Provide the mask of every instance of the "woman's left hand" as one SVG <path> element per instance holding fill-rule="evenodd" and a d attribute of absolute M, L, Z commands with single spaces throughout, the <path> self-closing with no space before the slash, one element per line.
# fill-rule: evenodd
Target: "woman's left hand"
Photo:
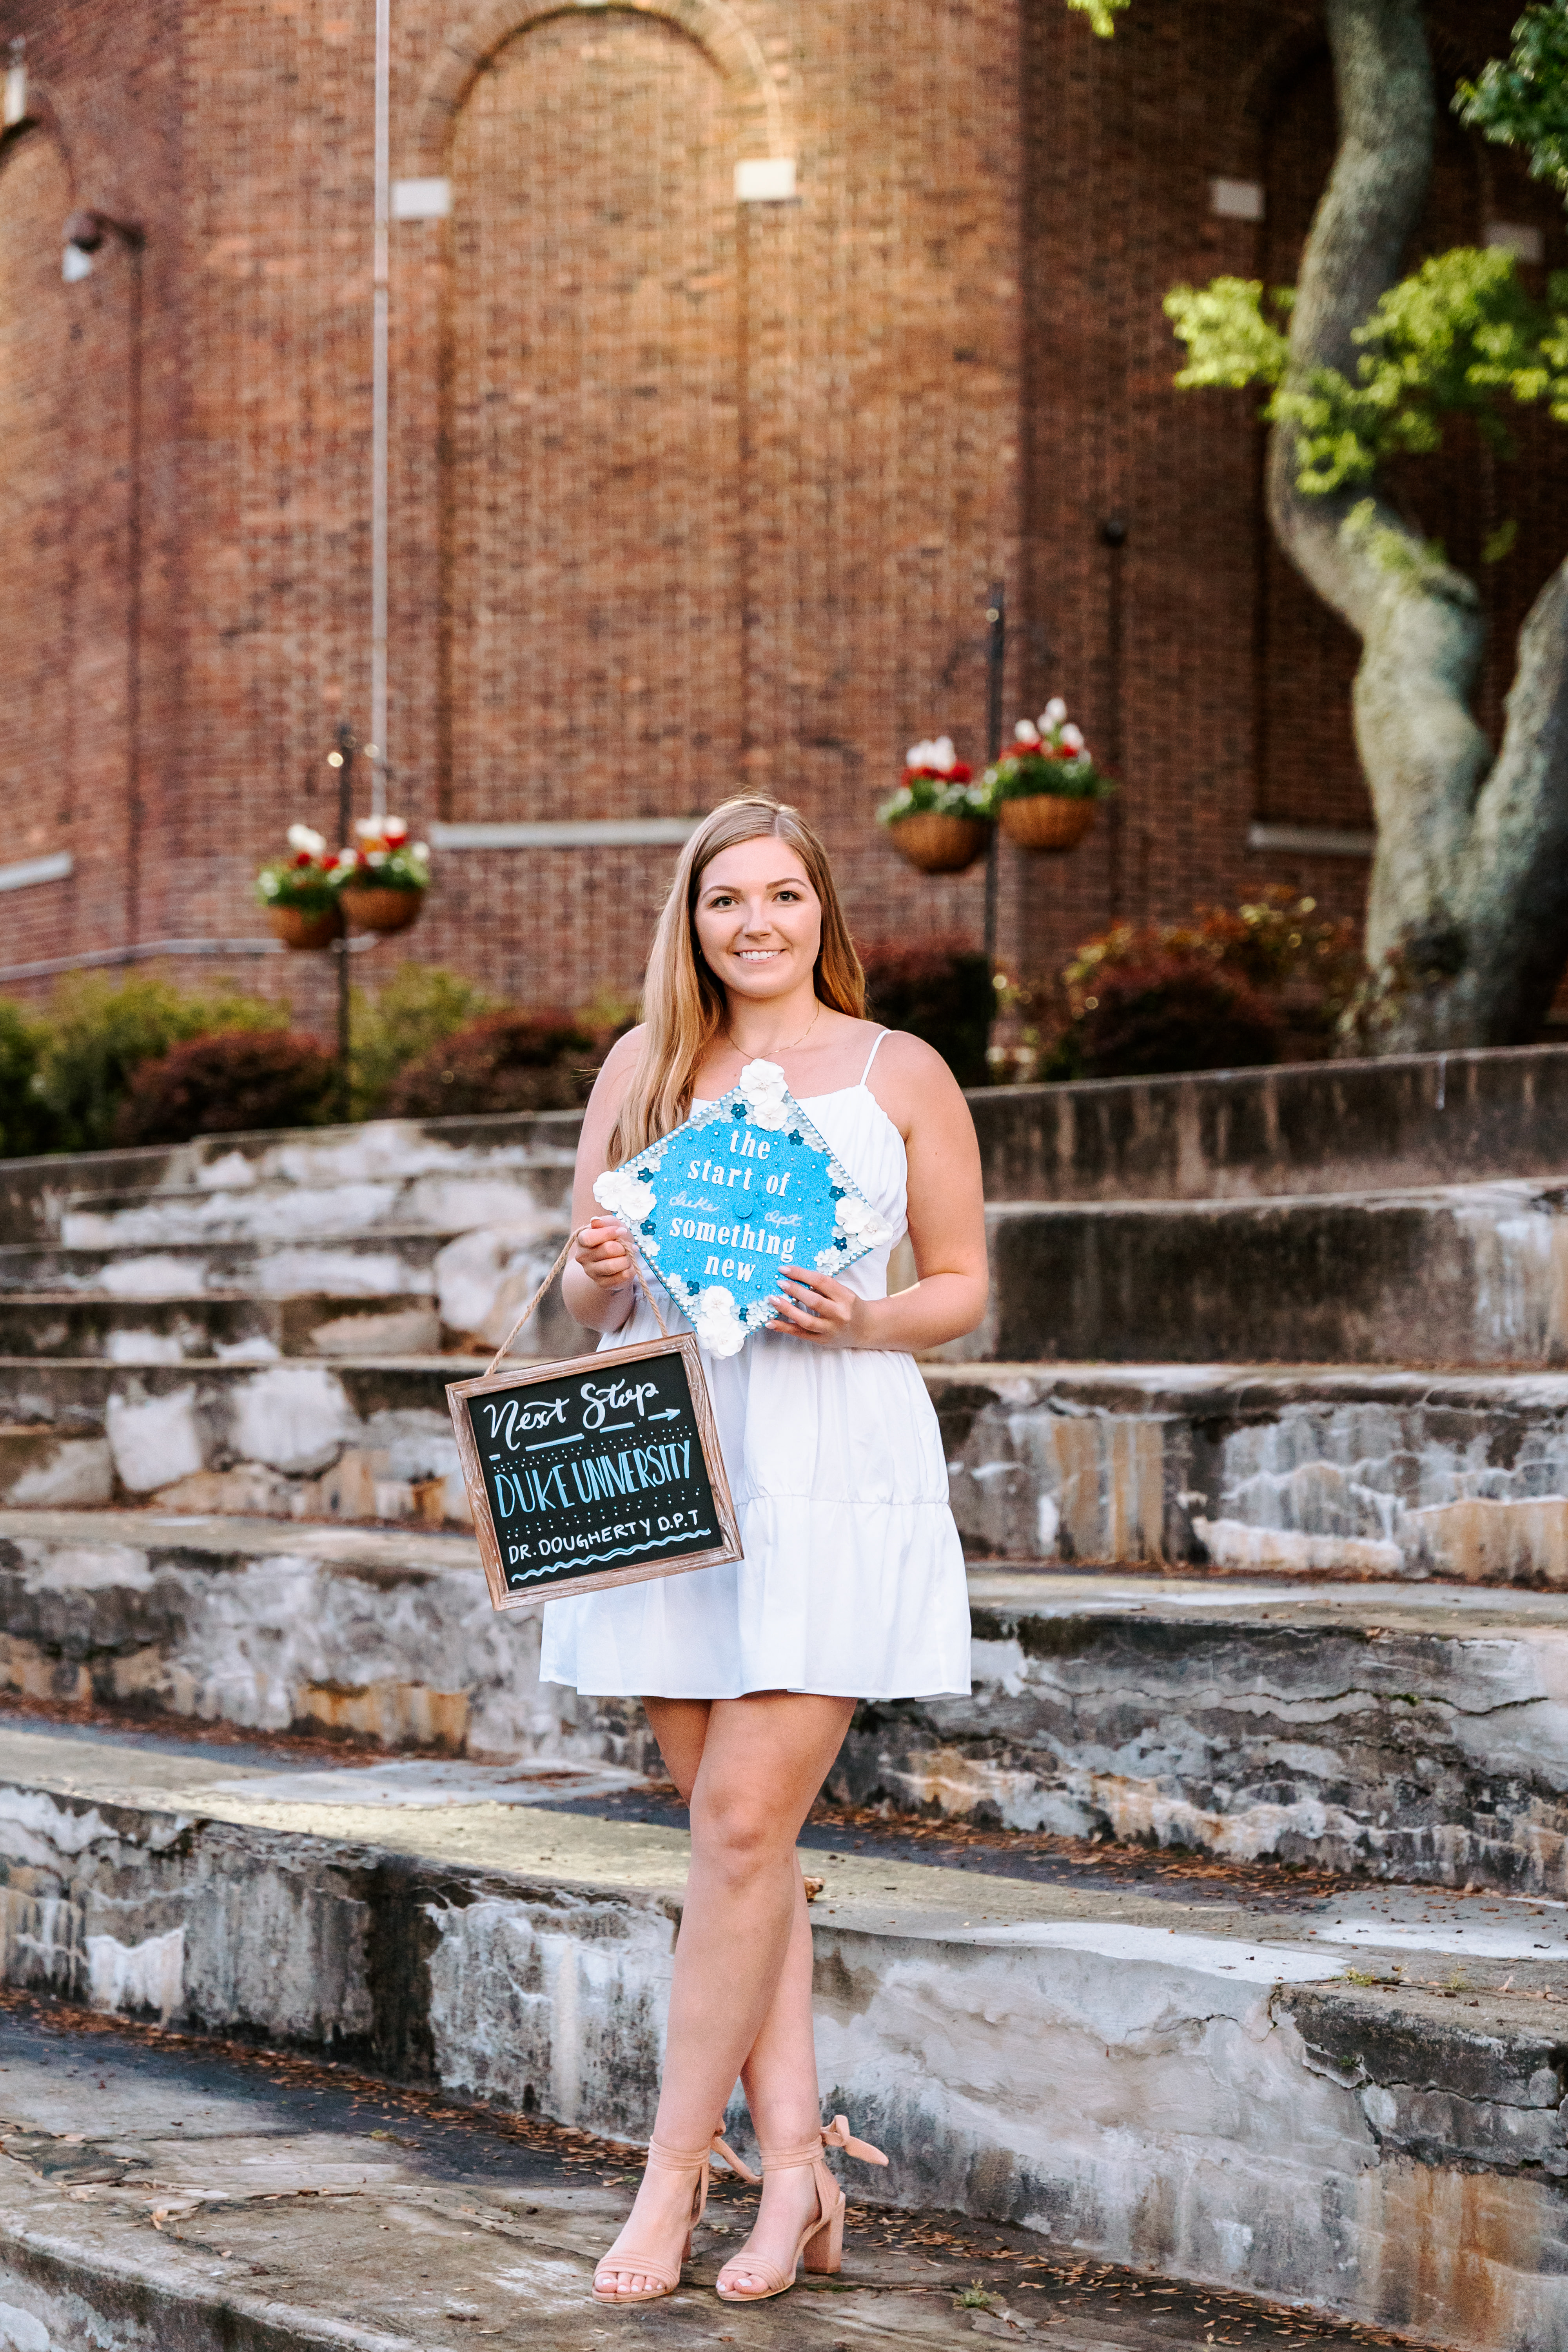
<path fill-rule="evenodd" d="M 777 1318 L 766 1327 L 769 1331 L 792 1334 L 828 1348 L 851 1348 L 868 1344 L 868 1301 L 841 1283 L 822 1273 L 787 1265 L 783 1270 Z"/>

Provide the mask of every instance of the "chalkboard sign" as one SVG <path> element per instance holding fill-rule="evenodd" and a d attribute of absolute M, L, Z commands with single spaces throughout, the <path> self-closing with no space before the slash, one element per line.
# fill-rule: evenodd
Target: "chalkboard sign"
<path fill-rule="evenodd" d="M 492 1602 L 497 1609 L 533 1606 L 552 1598 L 656 1578 L 741 1558 L 738 1528 L 696 1339 L 685 1334 L 526 1370 L 505 1371 L 448 1385 L 447 1392 Z"/>

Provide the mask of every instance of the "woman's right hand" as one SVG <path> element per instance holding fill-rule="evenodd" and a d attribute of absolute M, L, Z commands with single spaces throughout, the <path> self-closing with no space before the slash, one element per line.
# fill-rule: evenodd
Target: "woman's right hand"
<path fill-rule="evenodd" d="M 635 1279 L 632 1250 L 624 1227 L 617 1219 L 595 1215 L 580 1231 L 574 1249 L 575 1261 L 596 1286 L 606 1293 L 630 1288 Z"/>

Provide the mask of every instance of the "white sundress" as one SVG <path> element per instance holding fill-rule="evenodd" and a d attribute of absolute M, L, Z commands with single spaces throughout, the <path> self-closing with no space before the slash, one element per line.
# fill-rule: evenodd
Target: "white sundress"
<path fill-rule="evenodd" d="M 739 1561 L 554 1601 L 544 1607 L 541 1677 L 588 1695 L 725 1699 L 764 1689 L 879 1699 L 970 1693 L 970 1629 L 965 1573 L 936 1414 L 912 1356 L 894 1350 L 825 1349 L 800 1339 L 762 1331 L 729 1358 L 702 1355 L 745 1556 Z M 886 1297 L 889 1255 L 907 1228 L 907 1160 L 902 1138 L 865 1082 L 885 1032 L 877 1038 L 859 1085 L 802 1100 L 802 1107 L 891 1231 L 891 1238 L 849 1268 L 841 1279 L 866 1298 Z M 631 1319 L 600 1342 L 610 1349 L 658 1337 L 656 1320 L 640 1293 Z M 660 1299 L 670 1328 L 686 1320 Z"/>

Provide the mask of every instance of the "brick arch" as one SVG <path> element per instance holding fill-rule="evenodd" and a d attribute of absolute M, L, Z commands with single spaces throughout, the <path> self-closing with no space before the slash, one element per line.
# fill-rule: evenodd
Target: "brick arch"
<path fill-rule="evenodd" d="M 481 69 L 501 47 L 533 26 L 567 15 L 597 16 L 607 13 L 602 0 L 488 0 L 463 26 L 448 34 L 426 79 L 414 114 L 413 168 L 416 173 L 436 175 L 444 170 L 456 119 Z M 723 0 L 614 0 L 615 11 L 662 17 L 687 34 L 731 84 L 746 131 L 763 153 L 781 156 L 791 152 L 785 100 L 768 68 L 757 37 Z"/>

